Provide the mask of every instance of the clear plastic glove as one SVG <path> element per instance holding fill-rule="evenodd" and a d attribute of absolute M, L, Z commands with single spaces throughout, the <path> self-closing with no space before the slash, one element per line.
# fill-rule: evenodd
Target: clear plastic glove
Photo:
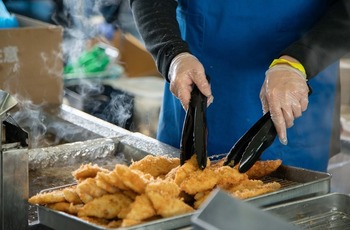
<path fill-rule="evenodd" d="M 187 111 L 188 107 L 191 97 L 192 88 L 195 83 L 198 88 L 207 98 L 207 103 L 208 107 L 212 102 L 213 98 L 210 85 L 206 77 L 205 71 L 203 66 L 196 57 L 188 53 L 181 53 L 174 58 L 171 63 L 169 70 L 170 90 L 180 101 L 184 109 Z"/>
<path fill-rule="evenodd" d="M 260 99 L 262 103 L 264 113 L 270 111 L 272 120 L 274 123 L 279 139 L 282 144 L 287 145 L 287 134 L 286 129 L 292 127 L 294 123 L 294 119 L 300 117 L 307 108 L 308 104 L 308 95 L 309 89 L 306 82 L 306 78 L 303 73 L 288 65 L 276 65 L 268 70 L 266 73 L 265 80 L 260 92 Z"/>

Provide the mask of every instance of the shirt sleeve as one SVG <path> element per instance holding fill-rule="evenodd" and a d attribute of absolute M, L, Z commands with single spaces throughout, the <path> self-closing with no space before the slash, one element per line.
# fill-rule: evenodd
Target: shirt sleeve
<path fill-rule="evenodd" d="M 168 72 L 171 61 L 178 54 L 184 52 L 190 52 L 187 44 L 181 37 L 181 35 L 176 17 L 177 0 L 130 0 L 131 9 L 134 15 L 135 22 L 144 41 L 147 49 L 155 60 L 158 69 L 167 81 L 168 79 Z"/>
<path fill-rule="evenodd" d="M 350 51 L 350 1 L 346 0 L 333 0 L 327 12 L 314 27 L 303 36 L 281 52 L 280 55 L 288 55 L 294 57 L 302 63 L 306 70 L 306 72 L 309 80 L 328 66 L 343 56 Z M 178 54 L 184 52 L 190 52 L 188 45 L 182 40 L 176 17 L 177 0 L 130 0 L 131 7 L 134 15 L 135 21 L 141 34 L 147 48 L 155 60 L 159 71 L 167 80 L 168 71 L 172 59 Z"/>
<path fill-rule="evenodd" d="M 299 40 L 291 44 L 291 45 L 281 52 L 281 55 L 288 55 L 293 57 L 302 63 L 306 71 L 308 79 L 310 79 L 316 75 L 328 66 L 336 61 L 350 51 L 350 1 L 346 0 L 333 1 L 333 2 L 329 9 L 319 22 Z"/>

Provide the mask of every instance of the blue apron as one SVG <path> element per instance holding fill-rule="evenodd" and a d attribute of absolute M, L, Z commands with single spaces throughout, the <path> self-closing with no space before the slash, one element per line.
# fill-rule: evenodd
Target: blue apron
<path fill-rule="evenodd" d="M 227 153 L 234 144 L 263 114 L 259 93 L 265 77 L 265 72 L 272 60 L 278 56 L 280 52 L 298 38 L 318 21 L 328 7 L 328 0 L 298 0 L 288 1 L 270 0 L 263 1 L 239 0 L 179 0 L 177 15 L 183 39 L 187 41 L 191 51 L 203 64 L 207 73 L 210 77 L 214 103 L 207 108 L 208 138 L 208 155 Z M 308 110 L 299 118 L 295 120 L 293 127 L 287 130 L 288 140 L 288 146 L 280 144 L 277 137 L 273 145 L 264 152 L 261 159 L 283 159 L 283 164 L 321 171 L 326 171 L 329 157 L 335 93 L 337 77 L 338 65 L 334 63 L 309 82 L 314 91 L 310 97 Z M 178 148 L 179 146 L 185 113 L 178 99 L 173 96 L 169 89 L 170 84 L 166 83 L 158 128 L 157 139 Z"/>

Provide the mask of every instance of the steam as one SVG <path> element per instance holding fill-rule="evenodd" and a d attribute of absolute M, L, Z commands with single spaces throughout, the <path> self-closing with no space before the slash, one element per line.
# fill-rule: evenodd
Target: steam
<path fill-rule="evenodd" d="M 41 106 L 39 105 L 34 105 L 30 100 L 18 99 L 18 95 L 16 96 L 17 95 L 13 96 L 19 101 L 19 110 L 12 114 L 11 115 L 20 127 L 29 133 L 29 143 L 28 143 L 30 147 L 36 147 L 39 145 L 39 141 L 41 137 L 45 135 L 47 131 L 47 128 L 43 121 L 44 121 L 45 118 L 41 110 Z"/>
<path fill-rule="evenodd" d="M 132 117 L 132 113 L 133 107 L 132 101 L 124 95 L 116 93 L 112 93 L 111 96 L 110 104 L 104 109 L 105 119 L 103 120 L 107 120 L 122 127 L 124 127 L 128 126 L 127 121 Z"/>
<path fill-rule="evenodd" d="M 118 126 L 129 129 L 132 129 L 131 125 L 131 121 L 133 113 L 134 100 L 133 96 L 122 91 L 114 88 L 108 85 L 104 85 L 99 81 L 90 81 L 82 80 L 73 85 L 67 86 L 66 92 L 68 101 L 72 106 L 97 117 L 101 119 L 109 122 Z"/>
<path fill-rule="evenodd" d="M 72 106 L 105 120 L 122 127 L 129 126 L 128 122 L 132 116 L 132 100 L 131 96 L 103 84 L 102 80 L 97 78 L 93 79 L 89 79 L 86 77 L 74 82 L 69 82 L 65 85 L 67 86 L 66 93 L 75 93 L 78 98 L 80 105 L 76 105 L 75 102 L 69 101 L 69 94 L 68 97 L 68 102 Z M 102 13 L 100 11 L 101 7 L 106 4 L 118 3 L 118 1 L 90 1 L 76 1 L 64 0 L 64 15 L 69 15 L 68 19 L 71 21 L 70 26 L 65 27 L 65 37 L 62 49 L 64 56 L 66 62 L 73 62 L 77 61 L 81 54 L 89 48 L 91 40 L 99 36 L 99 25 L 104 21 Z M 103 39 L 103 42 L 110 45 L 107 39 Z"/>
<path fill-rule="evenodd" d="M 62 78 L 62 72 L 56 70 L 61 70 L 62 61 L 65 63 L 77 60 L 83 52 L 87 50 L 91 39 L 97 36 L 99 32 L 98 23 L 103 22 L 103 16 L 99 10 L 101 5 L 107 3 L 104 1 L 78 1 L 64 0 L 64 14 L 71 22 L 64 25 L 64 34 L 62 46 L 62 53 L 50 52 L 52 53 L 44 52 L 39 55 L 43 63 L 40 67 L 41 71 L 47 72 L 50 76 Z M 18 101 L 18 105 L 15 111 L 11 111 L 11 116 L 17 124 L 29 133 L 29 147 L 34 148 L 59 145 L 68 141 L 74 142 L 91 139 L 91 132 L 77 127 L 59 119 L 54 119 L 55 115 L 47 110 L 47 102 L 36 104 L 28 98 L 24 98 L 18 94 L 12 95 Z M 74 82 L 64 82 L 66 94 L 68 98 L 67 92 L 72 92 L 76 94 L 79 105 L 74 104 L 73 101 L 68 100 L 68 104 L 85 112 L 119 126 L 125 128 L 132 129 L 131 122 L 133 111 L 133 100 L 132 96 L 103 84 L 103 81 L 97 77 L 93 79 L 82 78 Z M 21 74 L 21 64 L 19 61 L 12 71 L 15 74 Z M 52 56 L 55 57 L 55 61 L 50 60 Z M 62 25 L 62 21 L 55 22 Z M 2 89 L 11 93 L 9 89 Z M 103 41 L 108 43 L 107 39 Z"/>
<path fill-rule="evenodd" d="M 97 23 L 94 23 L 94 18 L 99 18 L 98 22 L 103 22 L 103 16 L 100 11 L 99 8 L 102 4 L 100 0 L 96 1 L 87 0 L 85 1 L 79 1 L 63 0 L 64 5 L 63 14 L 66 17 L 62 20 L 67 20 L 64 25 L 65 33 L 65 38 L 63 44 L 63 52 L 64 56 L 67 61 L 75 61 L 79 56 L 86 48 L 88 40 L 98 35 L 99 29 Z M 57 24 L 62 24 L 63 22 L 53 19 Z"/>
<path fill-rule="evenodd" d="M 51 51 L 51 53 L 46 53 L 42 52 L 40 55 L 41 58 L 44 64 L 43 63 L 42 68 L 45 68 L 45 71 L 49 73 L 50 76 L 53 76 L 61 79 L 62 75 L 61 71 L 56 71 L 61 69 L 62 61 L 63 58 L 61 53 L 57 53 L 56 51 Z M 55 57 L 54 62 L 52 63 L 49 62 L 49 56 L 51 56 Z"/>
<path fill-rule="evenodd" d="M 76 127 L 69 124 L 53 117 L 53 115 L 43 109 L 45 107 L 42 105 L 38 105 L 34 104 L 29 100 L 18 99 L 17 95 L 13 96 L 20 102 L 18 103 L 17 110 L 9 112 L 12 118 L 10 122 L 14 120 L 18 126 L 28 133 L 29 138 L 28 143 L 29 148 L 37 148 L 42 147 L 53 146 L 64 143 L 73 138 L 77 136 L 83 140 L 84 136 L 89 135 Z"/>

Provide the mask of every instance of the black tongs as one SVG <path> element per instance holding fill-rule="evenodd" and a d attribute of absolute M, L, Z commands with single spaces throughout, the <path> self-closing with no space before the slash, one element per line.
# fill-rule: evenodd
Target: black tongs
<path fill-rule="evenodd" d="M 270 112 L 267 112 L 239 139 L 231 149 L 227 155 L 224 164 L 233 167 L 239 164 L 238 168 L 239 172 L 243 173 L 247 171 L 259 160 L 262 153 L 273 143 L 276 136 L 277 136 L 277 132 L 273 123 Z M 309 96 L 312 92 L 311 88 L 308 84 L 309 90 Z"/>
<path fill-rule="evenodd" d="M 277 132 L 271 118 L 270 112 L 267 112 L 239 139 L 231 149 L 226 157 L 224 164 L 233 167 L 239 163 L 238 168 L 239 172 L 243 173 L 249 170 L 255 163 L 260 157 L 264 150 L 270 146 L 273 142 L 277 134 Z"/>
<path fill-rule="evenodd" d="M 191 94 L 191 98 L 187 112 L 185 118 L 182 132 L 182 136 L 180 146 L 180 165 L 184 164 L 188 160 L 195 154 L 196 154 L 198 164 L 199 168 L 204 169 L 207 163 L 207 133 L 206 115 L 207 101 L 207 97 L 201 93 L 197 86 L 194 86 Z"/>

